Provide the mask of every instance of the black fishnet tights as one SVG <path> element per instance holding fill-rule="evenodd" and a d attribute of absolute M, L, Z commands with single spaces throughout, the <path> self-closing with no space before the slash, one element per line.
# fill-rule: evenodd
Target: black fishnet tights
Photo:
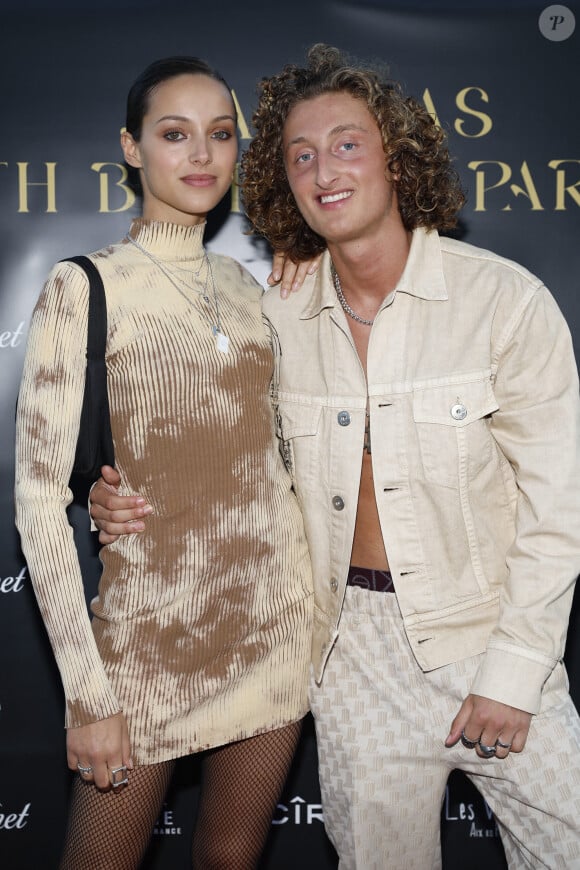
<path fill-rule="evenodd" d="M 193 870 L 254 870 L 265 845 L 277 801 L 284 785 L 300 734 L 301 722 L 210 751 L 202 760 L 202 784 L 193 847 Z M 75 776 L 63 859 L 59 870 L 137 870 L 146 850 L 174 770 L 175 761 L 135 768 L 130 774 L 130 786 L 117 791 L 101 792 Z"/>
<path fill-rule="evenodd" d="M 101 792 L 91 783 L 84 782 L 78 775 L 74 780 L 64 854 L 60 870 L 134 870 L 138 868 L 146 850 L 175 766 L 174 760 L 158 764 L 136 768 L 129 773 L 130 781 L 129 785 L 116 791 Z"/>
<path fill-rule="evenodd" d="M 256 867 L 266 842 L 275 808 L 288 774 L 301 731 L 301 722 L 222 747 L 207 754 L 202 763 L 202 789 L 193 845 L 193 870 L 252 870 Z"/>

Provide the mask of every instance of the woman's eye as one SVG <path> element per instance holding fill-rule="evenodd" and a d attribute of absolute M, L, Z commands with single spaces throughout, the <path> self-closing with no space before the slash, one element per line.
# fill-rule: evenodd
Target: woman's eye
<path fill-rule="evenodd" d="M 185 135 L 181 131 L 175 130 L 171 130 L 164 133 L 164 138 L 171 142 L 178 141 L 185 138 Z"/>
<path fill-rule="evenodd" d="M 225 141 L 231 139 L 233 134 L 227 130 L 219 130 L 212 133 L 212 138 Z"/>
<path fill-rule="evenodd" d="M 343 150 L 350 151 L 354 150 L 356 148 L 356 144 L 351 142 L 347 142 L 345 143 L 344 143 L 340 146 Z"/>
<path fill-rule="evenodd" d="M 298 163 L 305 163 L 309 162 L 312 158 L 312 155 L 309 153 L 305 153 L 303 154 L 299 154 L 296 159 L 297 164 Z"/>

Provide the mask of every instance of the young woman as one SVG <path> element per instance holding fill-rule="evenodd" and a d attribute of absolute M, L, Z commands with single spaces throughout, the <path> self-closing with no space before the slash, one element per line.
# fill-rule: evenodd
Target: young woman
<path fill-rule="evenodd" d="M 104 281 L 108 312 L 107 372 L 116 463 L 122 491 L 143 493 L 153 509 L 147 536 L 124 537 L 102 551 L 103 573 L 88 619 L 78 558 L 66 514 L 84 384 L 88 286 L 84 273 L 73 264 L 59 263 L 50 274 L 33 314 L 18 408 L 16 501 L 18 529 L 38 600 L 66 690 L 67 759 L 76 776 L 62 868 L 136 868 L 141 861 L 178 757 L 204 751 L 202 788 L 193 851 L 194 868 L 250 868 L 256 865 L 292 758 L 307 705 L 306 690 L 311 631 L 311 575 L 301 516 L 277 445 L 269 392 L 274 359 L 260 309 L 261 287 L 236 261 L 205 252 L 202 243 L 206 215 L 228 191 L 237 155 L 236 114 L 231 92 L 220 76 L 196 58 L 170 58 L 151 64 L 136 81 L 128 96 L 126 130 L 120 138 L 126 162 L 139 177 L 144 210 L 122 241 L 91 255 Z M 250 819 L 240 807 L 254 807 Z"/>

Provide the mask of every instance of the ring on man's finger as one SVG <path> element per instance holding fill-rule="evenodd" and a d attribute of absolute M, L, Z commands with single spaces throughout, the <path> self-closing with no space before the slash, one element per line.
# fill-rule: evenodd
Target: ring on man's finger
<path fill-rule="evenodd" d="M 122 765 L 115 768 L 109 770 L 110 781 L 113 789 L 128 784 L 127 765 Z"/>
<path fill-rule="evenodd" d="M 485 745 L 478 741 L 478 746 L 484 757 L 489 758 L 493 757 L 496 752 L 496 745 L 490 746 Z"/>
<path fill-rule="evenodd" d="M 472 740 L 467 737 L 462 729 L 461 737 L 461 741 L 464 746 L 469 749 L 473 749 L 477 746 L 479 741 L 478 739 Z"/>
<path fill-rule="evenodd" d="M 502 749 L 507 749 L 507 750 L 511 749 L 512 744 L 511 742 L 507 743 L 503 743 L 498 739 L 496 742 L 496 747 L 498 747 Z"/>
<path fill-rule="evenodd" d="M 80 774 L 84 776 L 92 775 L 93 771 L 93 770 L 92 766 L 84 766 L 79 763 L 81 762 L 77 763 L 77 768 Z"/>

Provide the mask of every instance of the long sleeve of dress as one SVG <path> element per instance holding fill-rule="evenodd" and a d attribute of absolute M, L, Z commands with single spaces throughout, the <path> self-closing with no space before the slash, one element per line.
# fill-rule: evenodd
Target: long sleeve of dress
<path fill-rule="evenodd" d="M 119 711 L 119 704 L 112 690 L 96 646 L 86 606 L 79 560 L 66 510 L 73 499 L 69 484 L 78 433 L 84 386 L 88 304 L 88 284 L 84 273 L 71 264 L 58 264 L 51 273 L 33 312 L 18 405 L 16 449 L 16 521 L 35 592 L 60 672 L 66 699 L 66 727 L 75 727 L 105 718 Z"/>

